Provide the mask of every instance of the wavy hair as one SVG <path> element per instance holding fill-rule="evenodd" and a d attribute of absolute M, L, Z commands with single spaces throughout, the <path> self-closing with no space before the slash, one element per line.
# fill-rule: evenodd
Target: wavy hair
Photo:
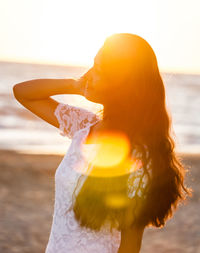
<path fill-rule="evenodd" d="M 151 225 L 158 227 L 164 226 L 167 219 L 171 217 L 179 202 L 186 199 L 187 195 L 190 195 L 190 189 L 184 185 L 184 179 L 186 168 L 182 163 L 181 158 L 175 151 L 175 134 L 172 128 L 172 119 L 170 114 L 166 107 L 164 83 L 160 74 L 155 53 L 147 41 L 135 34 L 123 33 L 114 34 L 106 39 L 101 50 L 101 65 L 100 80 L 98 84 L 104 86 L 105 95 L 101 98 L 105 108 L 103 120 L 109 118 L 109 128 L 122 131 L 128 136 L 131 144 L 130 154 L 133 149 L 137 149 L 141 155 L 144 168 L 146 168 L 151 158 L 152 177 L 150 181 L 146 198 L 139 201 L 135 198 L 129 201 L 127 205 L 117 209 L 106 206 L 103 201 L 105 194 L 114 192 L 126 196 L 128 175 L 110 178 L 100 178 L 89 176 L 81 176 L 84 181 L 81 187 L 79 180 L 75 190 L 74 190 L 72 206 L 76 218 L 80 225 L 96 230 L 99 230 L 106 220 L 111 221 L 112 227 L 116 227 L 119 231 L 135 224 L 147 226 Z M 84 76 L 84 81 L 92 85 L 93 80 L 90 74 L 95 66 Z M 134 213 L 134 219 L 127 219 L 127 214 Z M 79 185 L 80 189 L 79 193 L 75 197 L 75 191 Z"/>

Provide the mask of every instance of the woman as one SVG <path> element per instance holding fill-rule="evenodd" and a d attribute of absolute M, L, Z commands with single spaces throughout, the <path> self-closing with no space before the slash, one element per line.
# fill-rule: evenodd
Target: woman
<path fill-rule="evenodd" d="M 126 33 L 119 33 L 107 38 L 95 58 L 93 67 L 79 79 L 38 79 L 16 84 L 13 88 L 16 99 L 29 110 L 47 122 L 60 129 L 60 134 L 72 139 L 71 145 L 56 171 L 55 176 L 55 202 L 52 226 L 46 253 L 86 252 L 117 253 L 140 252 L 142 237 L 145 227 L 150 226 L 161 227 L 172 214 L 179 201 L 184 199 L 190 191 L 184 185 L 184 168 L 174 150 L 175 146 L 171 131 L 171 120 L 167 112 L 165 101 L 165 91 L 163 82 L 158 69 L 157 60 L 153 50 L 146 40 L 137 35 Z M 95 140 L 101 137 L 103 133 L 115 133 L 116 131 L 122 133 L 129 139 L 130 147 L 126 159 L 133 158 L 134 170 L 124 173 L 122 163 L 116 167 L 122 169 L 121 175 L 115 175 L 115 166 L 113 170 L 113 176 L 99 175 L 95 176 L 86 172 L 93 160 L 89 161 L 83 157 L 83 144 L 95 144 Z M 54 94 L 80 94 L 93 102 L 102 104 L 104 108 L 103 117 L 76 106 L 60 103 L 50 97 Z M 99 151 L 95 149 L 97 157 Z"/>

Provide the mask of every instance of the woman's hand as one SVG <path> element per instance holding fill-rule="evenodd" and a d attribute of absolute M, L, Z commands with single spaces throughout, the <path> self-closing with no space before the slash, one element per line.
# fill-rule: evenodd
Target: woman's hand
<path fill-rule="evenodd" d="M 76 81 L 76 86 L 77 86 L 79 90 L 81 95 L 85 96 L 87 91 L 88 84 L 91 83 L 92 79 L 92 75 L 93 71 L 92 73 L 93 69 L 91 67 L 85 74 L 78 79 Z"/>

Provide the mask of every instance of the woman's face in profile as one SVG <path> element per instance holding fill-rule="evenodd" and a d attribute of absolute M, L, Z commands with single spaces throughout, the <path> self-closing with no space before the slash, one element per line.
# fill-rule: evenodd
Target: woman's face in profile
<path fill-rule="evenodd" d="M 100 82 L 102 78 L 101 73 L 101 60 L 100 62 L 101 54 L 101 50 L 99 50 L 99 51 L 95 57 L 94 60 L 94 64 L 92 68 L 88 71 L 88 76 L 89 80 L 86 84 L 85 97 L 89 100 L 93 101 L 97 103 L 101 103 L 102 100 L 101 100 L 103 93 L 104 95 L 105 90 L 103 90 L 104 86 L 103 88 L 102 82 Z"/>

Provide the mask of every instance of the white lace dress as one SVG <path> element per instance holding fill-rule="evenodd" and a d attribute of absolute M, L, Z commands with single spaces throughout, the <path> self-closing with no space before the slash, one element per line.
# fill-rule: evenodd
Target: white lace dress
<path fill-rule="evenodd" d="M 82 152 L 84 146 L 88 146 L 90 154 L 95 150 L 95 144 L 83 144 L 90 130 L 90 126 L 101 120 L 97 115 L 83 108 L 62 103 L 59 103 L 54 113 L 58 120 L 60 127 L 60 134 L 71 139 L 72 140 L 67 152 L 58 167 L 55 174 L 55 198 L 53 218 L 49 240 L 46 249 L 45 253 L 117 253 L 121 239 L 121 234 L 117 229 L 110 232 L 108 223 L 104 225 L 101 230 L 97 232 L 87 228 L 80 227 L 77 221 L 75 220 L 73 210 L 65 213 L 71 204 L 72 195 L 81 171 L 88 166 L 88 159 L 85 159 Z M 141 195 L 143 190 L 147 184 L 148 178 L 143 169 L 142 168 L 134 173 L 134 177 L 130 177 L 130 189 L 129 193 L 130 197 L 134 197 L 135 194 Z"/>

